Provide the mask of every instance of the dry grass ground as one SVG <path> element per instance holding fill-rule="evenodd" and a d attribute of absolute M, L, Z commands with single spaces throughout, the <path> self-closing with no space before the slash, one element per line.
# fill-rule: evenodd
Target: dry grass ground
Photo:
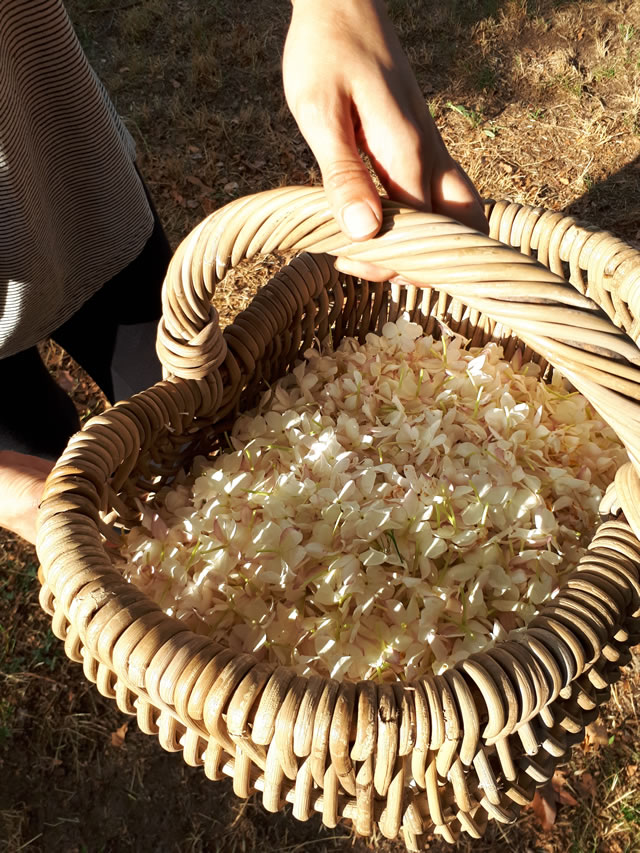
<path fill-rule="evenodd" d="M 486 196 L 503 197 L 571 212 L 632 241 L 640 239 L 640 0 L 446 0 L 389 0 L 390 10 L 431 108 L 448 145 Z M 213 784 L 145 736 L 119 712 L 84 681 L 80 668 L 68 662 L 37 605 L 36 561 L 33 551 L 7 536 L 0 538 L 0 849 L 9 853 L 131 851 L 173 853 L 319 853 L 348 850 L 399 853 L 402 847 L 382 839 L 354 840 L 345 828 L 326 830 L 317 819 L 301 825 L 288 815 L 268 816 L 256 797 L 243 804 L 233 797 L 229 783 Z M 284 184 L 318 182 L 317 167 L 286 108 L 281 88 L 279 63 L 289 6 L 282 0 L 69 0 L 68 8 L 88 54 L 136 140 L 142 168 L 174 245 L 207 213 L 236 196 Z M 575 754 L 560 788 L 563 793 L 553 830 L 545 833 L 533 811 L 509 828 L 492 827 L 483 842 L 458 844 L 458 851 L 613 853 L 640 850 L 640 736 L 636 706 L 640 674 L 635 666 L 616 687 L 604 717 L 608 735 L 598 731 Z M 83 415 L 96 411 L 101 398 L 61 351 L 48 347 L 48 359 L 71 390 Z M 218 297 L 225 320 L 231 318 L 255 290 L 256 274 L 226 282 Z"/>

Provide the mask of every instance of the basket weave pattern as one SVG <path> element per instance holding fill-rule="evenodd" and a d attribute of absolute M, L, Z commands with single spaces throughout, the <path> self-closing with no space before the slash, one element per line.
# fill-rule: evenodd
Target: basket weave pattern
<path fill-rule="evenodd" d="M 319 811 L 328 827 L 347 817 L 359 834 L 370 834 L 376 824 L 389 839 L 401 835 L 411 851 L 433 830 L 451 842 L 463 831 L 479 838 L 489 819 L 511 822 L 598 713 L 640 633 L 640 350 L 640 253 L 610 235 L 553 212 L 502 202 L 489 206 L 490 238 L 444 217 L 413 211 L 385 201 L 381 237 L 349 245 L 331 216 L 321 189 L 286 188 L 235 201 L 204 221 L 178 248 L 166 278 L 158 349 L 167 379 L 91 420 L 71 441 L 49 478 L 41 510 L 38 549 L 44 577 L 40 598 L 69 657 L 83 664 L 85 675 L 126 713 L 136 714 L 140 728 L 214 779 L 230 774 L 238 797 L 261 790 L 265 807 L 275 812 L 288 800 L 299 820 Z M 479 345 L 490 339 L 501 341 L 507 358 L 516 350 L 559 369 L 614 428 L 630 454 L 604 499 L 609 520 L 601 524 L 576 572 L 519 637 L 475 655 L 445 673 L 396 684 L 352 683 L 297 675 L 290 669 L 258 662 L 251 654 L 239 655 L 187 630 L 121 577 L 112 560 L 120 526 L 138 521 L 137 498 L 152 495 L 197 453 L 210 451 L 237 413 L 253 404 L 265 383 L 283 375 L 315 337 L 364 337 L 405 310 L 430 333 L 438 335 L 439 320 Z M 245 257 L 291 249 L 303 252 L 277 274 L 223 333 L 212 303 L 217 282 Z M 392 268 L 424 287 L 360 283 L 333 270 L 331 255 L 343 255 Z"/>

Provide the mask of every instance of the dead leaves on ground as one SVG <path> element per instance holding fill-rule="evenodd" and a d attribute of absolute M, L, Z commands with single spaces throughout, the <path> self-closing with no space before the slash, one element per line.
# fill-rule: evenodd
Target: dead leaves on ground
<path fill-rule="evenodd" d="M 591 746 L 594 747 L 605 746 L 609 744 L 610 738 L 606 725 L 602 720 L 598 719 L 586 726 L 585 731 L 585 737 L 584 746 L 587 748 Z"/>
<path fill-rule="evenodd" d="M 120 747 L 124 744 L 127 731 L 129 726 L 129 722 L 126 722 L 115 731 L 111 733 L 111 745 L 115 747 Z"/>
<path fill-rule="evenodd" d="M 531 806 L 541 828 L 545 832 L 549 832 L 554 826 L 557 812 L 556 797 L 552 784 L 548 782 L 541 788 L 537 790 L 533 799 Z"/>
<path fill-rule="evenodd" d="M 577 801 L 567 784 L 567 770 L 556 770 L 552 779 L 536 791 L 531 807 L 543 831 L 548 832 L 553 828 L 556 818 L 558 805 L 563 804 L 570 806 L 577 806 Z"/>
<path fill-rule="evenodd" d="M 576 778 L 576 783 L 582 793 L 589 796 L 593 799 L 595 799 L 597 792 L 597 783 L 591 773 L 587 772 L 584 772 L 577 777 Z"/>
<path fill-rule="evenodd" d="M 571 774 L 568 768 L 556 770 L 552 779 L 536 791 L 530 807 L 534 813 L 543 832 L 550 832 L 556 821 L 558 808 L 561 804 L 572 808 L 578 805 L 578 798 L 588 798 L 593 801 L 597 795 L 598 783 L 591 773 L 586 771 L 579 773 Z"/>
<path fill-rule="evenodd" d="M 597 783 L 592 774 L 587 771 L 575 774 L 571 778 L 569 785 L 567 781 L 567 770 L 556 770 L 552 779 L 536 791 L 531 807 L 543 831 L 547 832 L 551 830 L 555 824 L 558 806 L 563 804 L 572 807 L 578 806 L 578 802 L 574 794 L 594 800 L 597 795 Z M 610 737 L 605 723 L 599 719 L 586 726 L 583 747 L 585 751 L 597 749 L 610 743 Z"/>

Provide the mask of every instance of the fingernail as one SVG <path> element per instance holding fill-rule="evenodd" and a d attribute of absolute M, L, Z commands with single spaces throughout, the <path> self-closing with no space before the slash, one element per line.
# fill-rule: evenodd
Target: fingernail
<path fill-rule="evenodd" d="M 368 237 L 378 230 L 380 223 L 371 207 L 366 202 L 360 201 L 349 203 L 341 210 L 341 217 L 345 228 L 352 239 L 357 240 Z"/>

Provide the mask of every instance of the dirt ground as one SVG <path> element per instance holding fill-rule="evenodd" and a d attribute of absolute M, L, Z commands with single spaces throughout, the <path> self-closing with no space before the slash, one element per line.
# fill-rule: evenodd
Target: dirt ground
<path fill-rule="evenodd" d="M 390 0 L 388 6 L 428 103 L 448 145 L 486 197 L 505 198 L 565 211 L 640 244 L 640 0 L 446 0 Z M 318 819 L 299 824 L 289 814 L 268 815 L 257 796 L 244 803 L 234 797 L 229 782 L 212 783 L 178 756 L 167 753 L 84 679 L 80 666 L 68 662 L 37 602 L 37 563 L 34 551 L 7 535 L 0 536 L 0 851 L 42 853 L 295 853 L 374 850 L 397 853 L 405 848 L 380 837 L 356 840 L 345 826 L 327 830 Z M 69 0 L 67 6 L 85 49 L 137 143 L 141 166 L 174 246 L 208 213 L 237 196 L 286 184 L 318 183 L 318 170 L 285 105 L 280 80 L 280 57 L 290 9 L 282 0 Z M 504 853 L 618 853 L 640 849 L 639 722 L 636 710 L 640 673 L 636 662 L 614 690 L 600 727 L 595 727 L 556 782 L 556 817 L 528 810 L 513 827 L 492 826 L 482 842 L 460 842 L 456 850 Z M 88 378 L 59 350 L 46 346 L 47 357 L 60 382 L 72 392 L 83 418 L 98 410 L 102 401 Z M 229 321 L 254 293 L 258 275 L 224 281 L 216 297 L 224 320 Z M 433 841 L 432 850 L 452 849 Z"/>

